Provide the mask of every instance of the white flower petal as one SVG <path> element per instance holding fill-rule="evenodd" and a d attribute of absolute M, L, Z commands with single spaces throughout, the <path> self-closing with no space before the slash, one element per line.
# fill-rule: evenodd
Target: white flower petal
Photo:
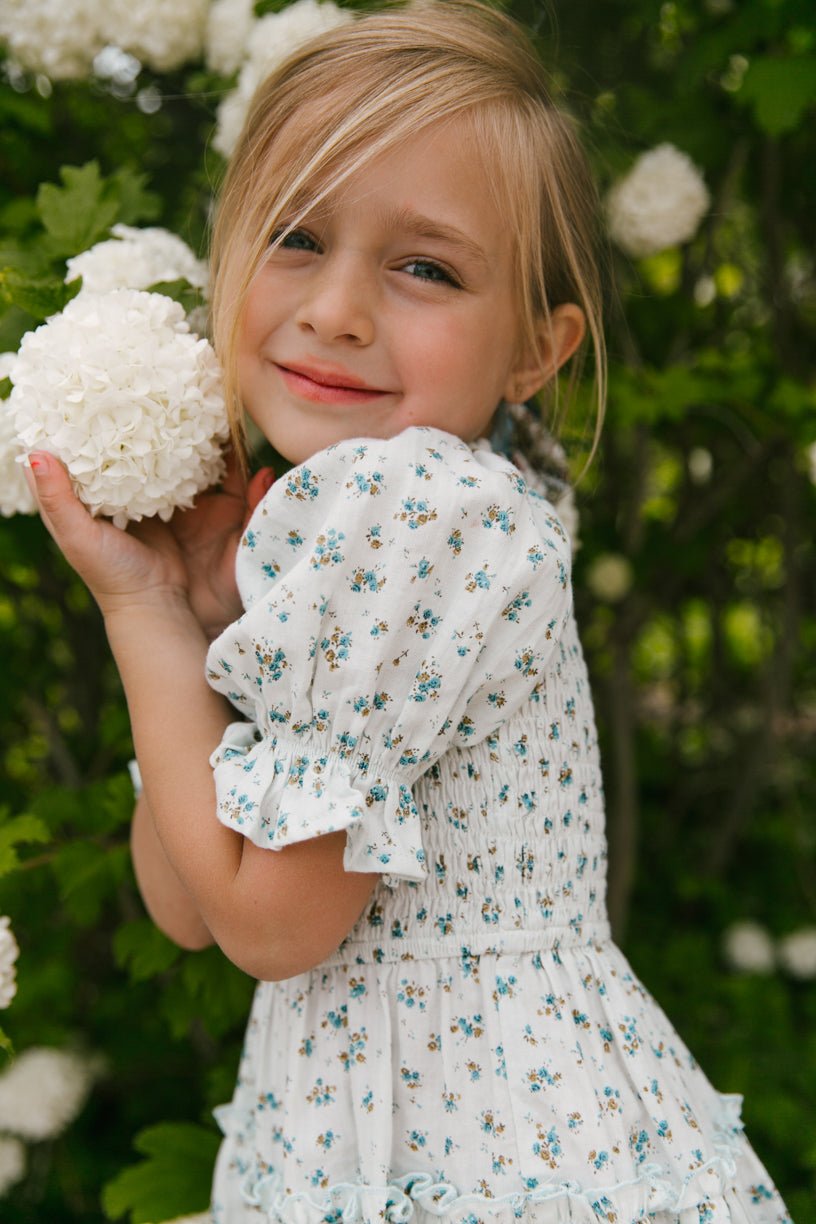
<path fill-rule="evenodd" d="M 121 48 L 158 72 L 170 71 L 200 56 L 203 48 L 209 5 L 209 0 L 146 0 L 104 0 L 104 4 L 98 4 L 99 18 L 105 41 Z"/>
<path fill-rule="evenodd" d="M 213 146 L 226 158 L 231 156 L 241 131 L 251 101 L 257 87 L 275 68 L 307 41 L 319 34 L 347 23 L 353 19 L 349 11 L 340 9 L 330 0 L 323 4 L 314 0 L 298 0 L 280 12 L 266 15 L 252 24 L 247 43 L 247 58 L 242 67 L 237 88 L 227 95 L 218 107 L 216 132 L 213 138 Z"/>
<path fill-rule="evenodd" d="M 5 42 L 11 58 L 33 73 L 41 73 L 52 79 L 84 78 L 90 74 L 93 59 L 104 43 L 99 26 L 99 0 L 0 0 L 0 41 Z"/>
<path fill-rule="evenodd" d="M 166 519 L 178 505 L 189 506 L 194 495 L 220 480 L 224 470 L 222 451 L 228 429 L 218 364 L 210 344 L 190 334 L 181 305 L 162 295 L 118 288 L 104 294 L 81 292 L 62 312 L 24 338 L 12 369 L 13 391 L 5 404 L 25 449 L 45 449 L 57 455 L 67 466 L 78 494 L 94 513 L 112 517 L 117 525 L 157 513 Z"/>
<path fill-rule="evenodd" d="M 138 228 L 119 224 L 112 228 L 113 238 L 99 243 L 67 261 L 66 283 L 82 277 L 82 291 L 106 292 L 117 288 L 146 289 L 161 282 L 185 279 L 193 286 L 206 290 L 208 279 L 207 265 L 176 235 L 160 227 Z"/>
<path fill-rule="evenodd" d="M 732 924 L 726 931 L 723 938 L 723 949 L 726 960 L 737 971 L 749 973 L 769 973 L 774 970 L 775 958 L 772 939 L 766 930 L 756 922 L 743 921 Z"/>
<path fill-rule="evenodd" d="M 663 143 L 639 157 L 628 174 L 611 189 L 607 198 L 607 214 L 610 237 L 624 252 L 635 258 L 645 257 L 692 238 L 709 206 L 710 197 L 701 174 L 689 157 L 669 143 Z"/>
<path fill-rule="evenodd" d="M 91 1060 L 68 1051 L 41 1047 L 33 1047 L 18 1055 L 0 1076 L 0 1129 L 27 1140 L 36 1141 L 56 1137 L 72 1122 L 84 1105 L 97 1073 L 97 1068 Z"/>

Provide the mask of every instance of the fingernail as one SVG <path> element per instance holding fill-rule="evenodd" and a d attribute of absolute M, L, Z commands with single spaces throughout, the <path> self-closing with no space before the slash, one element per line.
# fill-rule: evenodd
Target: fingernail
<path fill-rule="evenodd" d="M 35 475 L 42 475 L 47 469 L 47 456 L 45 452 L 34 452 L 28 455 L 28 462 Z"/>

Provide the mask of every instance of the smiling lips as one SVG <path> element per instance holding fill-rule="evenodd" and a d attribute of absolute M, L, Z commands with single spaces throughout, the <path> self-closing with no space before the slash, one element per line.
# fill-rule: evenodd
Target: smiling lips
<path fill-rule="evenodd" d="M 315 403 L 339 405 L 370 402 L 389 393 L 385 390 L 373 387 L 345 371 L 329 367 L 322 368 L 296 365 L 285 365 L 275 362 L 276 366 L 287 388 L 297 396 Z"/>

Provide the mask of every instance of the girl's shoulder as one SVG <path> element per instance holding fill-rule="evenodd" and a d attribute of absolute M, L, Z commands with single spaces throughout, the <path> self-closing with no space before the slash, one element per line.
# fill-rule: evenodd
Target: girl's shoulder
<path fill-rule="evenodd" d="M 439 500 L 444 496 L 455 496 L 458 509 L 466 512 L 481 502 L 517 503 L 531 496 L 536 502 L 547 501 L 546 490 L 514 461 L 493 449 L 486 438 L 470 443 L 432 426 L 414 426 L 391 438 L 354 438 L 340 441 L 318 452 L 280 477 L 257 507 L 249 528 L 292 510 L 326 509 L 331 502 L 342 501 L 349 506 L 382 507 L 389 499 L 399 502 L 407 497 Z"/>
<path fill-rule="evenodd" d="M 389 439 L 359 438 L 344 440 L 322 450 L 278 479 L 255 509 L 238 549 L 237 576 L 245 608 L 271 583 L 292 574 L 300 564 L 319 571 L 327 588 L 351 559 L 364 576 L 390 562 L 389 590 L 398 585 L 393 565 L 404 560 L 409 569 L 420 553 L 426 572 L 465 568 L 467 577 L 485 569 L 486 561 L 498 575 L 530 564 L 537 573 L 546 557 L 562 578 L 569 572 L 570 542 L 551 503 L 526 478 L 515 464 L 483 442 L 469 444 L 443 430 L 416 425 Z"/>

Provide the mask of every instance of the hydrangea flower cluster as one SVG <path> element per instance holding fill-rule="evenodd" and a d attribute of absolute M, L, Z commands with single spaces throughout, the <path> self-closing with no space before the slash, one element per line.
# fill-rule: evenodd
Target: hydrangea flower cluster
<path fill-rule="evenodd" d="M 330 0 L 320 4 L 315 0 L 299 0 L 278 13 L 268 14 L 250 24 L 243 52 L 243 61 L 237 87 L 226 96 L 219 106 L 213 145 L 225 158 L 231 156 L 239 137 L 253 96 L 259 84 L 286 58 L 311 38 L 353 20 L 350 13 L 340 9 Z M 222 0 L 235 7 L 237 0 Z M 209 62 L 215 68 L 212 57 Z"/>
<path fill-rule="evenodd" d="M 10 58 L 32 72 L 41 73 L 54 80 L 83 78 L 89 74 L 94 56 L 104 46 L 98 20 L 99 0 L 0 0 L 0 38 L 7 46 Z"/>
<path fill-rule="evenodd" d="M 94 514 L 109 515 L 117 526 L 155 514 L 167 521 L 175 508 L 190 508 L 198 492 L 218 482 L 224 471 L 222 447 L 229 433 L 218 362 L 208 341 L 191 334 L 182 306 L 162 294 L 119 288 L 106 293 L 80 293 L 63 311 L 24 337 L 10 376 L 14 386 L 6 405 L 24 450 L 44 449 L 56 455 L 66 465 L 78 494 Z"/>
<path fill-rule="evenodd" d="M 7 517 L 22 513 L 31 514 L 36 511 L 36 504 L 26 482 L 19 462 L 24 452 L 16 433 L 13 416 L 9 408 L 8 400 L 1 400 L 0 405 L 0 515 Z M 11 369 L 16 359 L 16 352 L 0 353 L 0 381 L 9 378 Z"/>
<path fill-rule="evenodd" d="M 202 52 L 209 8 L 209 0 L 175 0 L 171 5 L 162 0 L 47 0 L 0 0 L 0 39 L 6 43 L 11 58 L 27 70 L 56 79 L 76 79 L 90 75 L 95 57 L 106 44 L 120 47 L 157 72 L 168 71 L 199 57 Z"/>
<path fill-rule="evenodd" d="M 0 1009 L 4 1009 L 9 1006 L 17 991 L 15 963 L 19 955 L 19 947 L 10 926 L 10 919 L 3 915 L 0 919 Z"/>
<path fill-rule="evenodd" d="M 25 1171 L 25 1148 L 21 1140 L 8 1136 L 1 1136 L 0 1141 L 0 1197 L 23 1178 Z"/>
<path fill-rule="evenodd" d="M 205 39 L 205 57 L 207 65 L 212 71 L 228 76 L 237 71 L 243 61 L 250 32 L 255 21 L 254 0 L 214 0 L 209 10 Z"/>
<path fill-rule="evenodd" d="M 772 973 L 778 966 L 793 977 L 803 980 L 816 979 L 816 927 L 806 927 L 788 934 L 775 942 L 769 932 L 758 923 L 751 921 L 742 921 L 732 924 L 725 933 L 723 941 L 723 950 L 726 959 L 733 969 L 745 973 Z"/>
<path fill-rule="evenodd" d="M 137 228 L 122 224 L 112 226 L 112 237 L 67 260 L 66 283 L 82 277 L 82 291 L 106 292 L 117 288 L 146 289 L 158 283 L 186 279 L 191 286 L 205 290 L 208 282 L 207 263 L 198 259 L 183 240 L 168 230 L 158 227 Z"/>
<path fill-rule="evenodd" d="M 105 4 L 97 4 L 102 33 L 105 42 L 119 47 L 133 55 L 149 67 L 159 72 L 171 71 L 200 56 L 203 48 L 210 0 L 173 0 L 172 5 L 163 0 L 105 0 Z"/>
<path fill-rule="evenodd" d="M 62 1133 L 82 1109 L 99 1072 L 98 1061 L 69 1051 L 43 1047 L 33 1047 L 20 1054 L 0 1075 L 0 1130 L 28 1141 L 35 1142 L 53 1138 Z"/>
<path fill-rule="evenodd" d="M 645 257 L 692 239 L 710 203 L 710 196 L 700 172 L 688 156 L 669 143 L 664 143 L 641 155 L 627 175 L 612 187 L 606 202 L 609 232 L 612 239 L 625 253 L 635 258 Z"/>

